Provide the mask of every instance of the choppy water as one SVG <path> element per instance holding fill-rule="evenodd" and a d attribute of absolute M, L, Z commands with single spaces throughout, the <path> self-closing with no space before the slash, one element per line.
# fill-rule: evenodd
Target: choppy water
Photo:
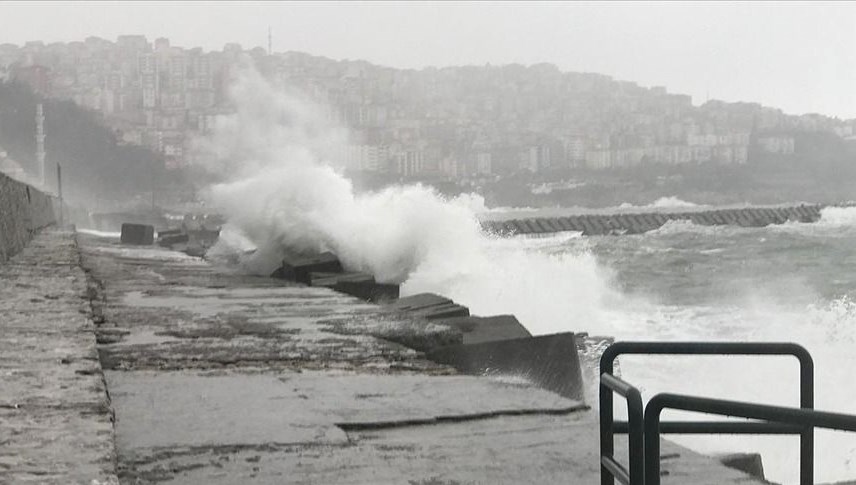
<path fill-rule="evenodd" d="M 521 321 L 536 333 L 568 330 L 613 335 L 621 339 L 682 340 L 790 341 L 805 345 L 814 356 L 816 371 L 816 408 L 856 414 L 856 393 L 853 372 L 856 367 L 856 209 L 826 209 L 820 223 L 748 228 L 725 226 L 696 226 L 688 222 L 671 223 L 657 231 L 637 236 L 574 237 L 571 233 L 539 238 L 519 238 L 494 242 L 495 262 L 523 270 L 515 261 L 524 247 L 541 278 L 537 289 L 517 300 L 512 294 L 503 300 L 448 288 L 476 311 L 507 310 L 519 306 Z M 645 396 L 668 391 L 798 406 L 798 364 L 788 357 L 626 357 L 621 361 L 625 378 L 641 387 Z M 676 437 L 671 438 L 703 452 L 761 451 L 769 480 L 796 484 L 798 480 L 798 439 L 794 437 Z M 816 479 L 817 483 L 856 478 L 856 434 L 816 431 Z M 527 304 L 542 305 L 551 298 L 560 303 L 533 311 L 522 308 Z M 539 276 L 521 275 L 517 279 L 530 283 Z M 506 284 L 510 288 L 522 288 L 517 280 Z M 495 276 L 510 278 L 508 272 L 499 271 Z"/>

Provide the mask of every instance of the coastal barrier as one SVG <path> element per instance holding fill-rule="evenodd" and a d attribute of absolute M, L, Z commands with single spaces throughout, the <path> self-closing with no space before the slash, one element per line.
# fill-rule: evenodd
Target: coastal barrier
<path fill-rule="evenodd" d="M 567 231 L 580 232 L 584 235 L 608 235 L 639 234 L 658 229 L 670 221 L 688 221 L 698 225 L 731 225 L 743 227 L 762 227 L 775 224 L 781 224 L 791 221 L 805 223 L 817 222 L 821 216 L 820 212 L 825 206 L 818 204 L 804 204 L 799 206 L 779 207 L 759 207 L 670 212 L 628 213 L 574 215 L 562 217 L 531 218 L 507 220 L 487 220 L 481 222 L 483 228 L 490 233 L 506 236 L 521 234 L 553 233 Z"/>
<path fill-rule="evenodd" d="M 470 314 L 469 308 L 441 295 L 425 293 L 399 297 L 399 285 L 377 282 L 372 274 L 346 271 L 336 255 L 327 252 L 309 256 L 287 256 L 280 267 L 270 275 L 275 278 L 315 287 L 326 287 L 379 305 L 386 316 L 400 325 L 383 325 L 383 330 L 373 336 L 397 343 L 423 353 L 433 362 L 450 365 L 463 374 L 478 375 L 488 374 L 524 377 L 534 385 L 568 398 L 583 401 L 586 393 L 580 354 L 585 354 L 587 339 L 570 332 L 534 336 L 512 315 L 476 316 Z M 423 329 L 437 326 L 448 327 L 448 332 L 441 333 L 441 338 L 434 337 L 426 338 Z"/>
<path fill-rule="evenodd" d="M 6 261 L 23 248 L 32 238 L 37 231 L 56 222 L 54 206 L 55 198 L 38 190 L 31 186 L 0 173 L 0 262 Z"/>

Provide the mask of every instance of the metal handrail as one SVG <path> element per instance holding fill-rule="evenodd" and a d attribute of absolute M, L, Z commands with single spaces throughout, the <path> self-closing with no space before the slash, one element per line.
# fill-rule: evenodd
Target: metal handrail
<path fill-rule="evenodd" d="M 604 401 L 604 396 L 608 396 L 611 403 L 613 391 L 626 398 L 628 413 L 629 453 L 629 470 L 625 468 L 614 459 L 614 437 L 612 432 L 604 434 L 604 429 L 608 430 L 612 427 L 603 422 L 604 417 L 601 413 L 601 438 L 600 442 L 601 462 L 601 484 L 614 484 L 615 477 L 624 485 L 644 485 L 644 467 L 643 408 L 641 394 L 637 388 L 619 378 L 609 374 L 602 374 L 600 382 L 600 397 L 601 405 Z"/>
<path fill-rule="evenodd" d="M 644 414 L 645 466 L 645 485 L 660 485 L 660 433 L 662 429 L 660 414 L 665 409 L 670 409 L 697 412 L 725 416 L 764 420 L 776 423 L 793 425 L 798 429 L 808 427 L 812 430 L 816 427 L 856 432 L 856 415 L 850 415 L 818 411 L 811 409 L 784 407 L 724 400 L 682 395 L 678 394 L 663 393 L 655 396 L 649 401 Z M 807 485 L 812 483 L 811 477 L 807 482 L 805 477 L 801 476 L 801 485 Z"/>
<path fill-rule="evenodd" d="M 617 342 L 608 347 L 601 356 L 600 365 L 601 376 L 613 374 L 615 359 L 620 355 L 628 354 L 647 355 L 787 355 L 796 357 L 800 365 L 800 408 L 805 409 L 814 409 L 814 369 L 812 357 L 804 347 L 793 343 L 745 342 L 643 342 Z M 679 421 L 660 423 L 659 431 L 673 433 L 700 434 L 800 434 L 800 485 L 812 484 L 814 464 L 814 444 L 813 427 L 801 426 L 797 423 L 745 422 L 714 422 L 708 421 L 694 422 Z M 600 405 L 601 456 L 613 456 L 613 434 L 629 432 L 631 427 L 628 422 L 614 421 L 612 392 L 605 393 L 601 387 Z M 601 485 L 614 485 L 613 476 L 605 473 L 602 466 Z"/>

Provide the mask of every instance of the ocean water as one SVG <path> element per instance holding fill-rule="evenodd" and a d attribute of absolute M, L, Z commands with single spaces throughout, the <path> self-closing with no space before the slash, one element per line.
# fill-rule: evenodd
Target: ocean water
<path fill-rule="evenodd" d="M 747 228 L 727 226 L 696 226 L 689 222 L 674 222 L 644 235 L 585 237 L 572 233 L 492 240 L 487 245 L 499 270 L 491 272 L 492 285 L 476 289 L 467 284 L 450 283 L 444 292 L 470 307 L 476 314 L 514 312 L 534 334 L 568 330 L 632 340 L 790 341 L 804 345 L 814 356 L 816 379 L 816 408 L 856 414 L 856 390 L 853 373 L 856 368 L 856 208 L 828 208 L 819 223 Z M 798 407 L 798 364 L 790 357 L 622 357 L 622 376 L 642 389 L 644 397 L 666 391 Z M 705 453 L 752 451 L 761 452 L 768 478 L 781 483 L 798 483 L 798 437 L 728 436 L 672 436 L 673 440 Z M 856 434 L 818 430 L 816 434 L 816 481 L 820 483 L 856 478 Z M 676 417 L 700 419 L 699 415 L 670 415 Z M 616 414 L 622 414 L 622 402 L 616 403 Z"/>

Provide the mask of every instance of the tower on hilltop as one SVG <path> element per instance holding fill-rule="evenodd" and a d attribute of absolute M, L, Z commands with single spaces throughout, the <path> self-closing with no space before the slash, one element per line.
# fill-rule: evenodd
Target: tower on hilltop
<path fill-rule="evenodd" d="M 45 141 L 43 103 L 38 103 L 36 110 L 36 153 L 38 173 L 38 180 L 42 187 L 45 187 L 46 179 L 46 166 L 45 168 L 46 157 L 44 141 Z"/>

